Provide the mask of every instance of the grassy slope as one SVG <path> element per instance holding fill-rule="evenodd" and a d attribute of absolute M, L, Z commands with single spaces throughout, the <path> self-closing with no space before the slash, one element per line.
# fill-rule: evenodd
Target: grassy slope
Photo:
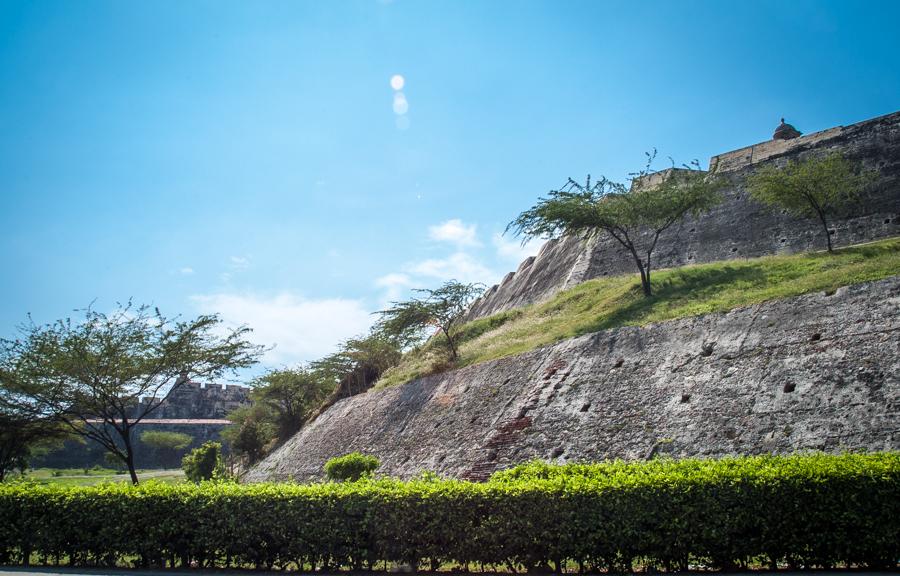
<path fill-rule="evenodd" d="M 836 250 L 834 254 L 823 252 L 742 260 L 734 260 L 656 271 L 652 278 L 655 295 L 650 299 L 642 297 L 637 274 L 590 280 L 557 295 L 549 301 L 477 320 L 460 327 L 463 342 L 456 368 L 520 353 L 576 336 L 625 325 L 638 325 L 727 310 L 760 302 L 818 291 L 834 290 L 839 287 L 883 278 L 900 273 L 900 237 L 887 240 Z M 375 388 L 395 385 L 451 367 L 441 360 L 447 356 L 438 342 L 432 342 L 420 349 L 409 353 L 399 365 L 386 373 Z"/>

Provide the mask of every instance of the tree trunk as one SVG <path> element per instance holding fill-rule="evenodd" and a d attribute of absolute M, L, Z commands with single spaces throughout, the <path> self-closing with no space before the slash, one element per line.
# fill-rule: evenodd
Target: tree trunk
<path fill-rule="evenodd" d="M 644 263 L 632 245 L 628 247 L 639 270 L 644 297 L 651 297 L 652 293 L 649 275 L 649 269 L 645 269 Z"/>
<path fill-rule="evenodd" d="M 457 349 L 448 331 L 442 327 L 441 328 L 447 340 L 451 350 L 451 360 L 456 360 L 458 357 Z"/>
<path fill-rule="evenodd" d="M 819 209 L 818 214 L 821 222 L 825 233 L 827 244 L 827 250 L 829 253 L 833 252 L 832 242 L 831 241 L 825 214 Z"/>
<path fill-rule="evenodd" d="M 139 481 L 136 471 L 134 461 L 134 456 L 130 433 L 130 428 L 127 427 L 121 432 L 125 450 L 126 459 L 125 460 L 133 485 L 137 485 Z"/>

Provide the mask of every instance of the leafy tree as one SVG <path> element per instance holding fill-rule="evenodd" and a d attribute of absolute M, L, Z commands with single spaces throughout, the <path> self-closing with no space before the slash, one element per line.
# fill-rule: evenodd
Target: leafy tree
<path fill-rule="evenodd" d="M 183 458 L 182 463 L 182 467 L 188 480 L 196 482 L 224 477 L 225 470 L 221 452 L 221 443 L 209 441 L 194 449 Z"/>
<path fill-rule="evenodd" d="M 245 457 L 251 464 L 259 460 L 269 446 L 285 441 L 294 435 L 334 389 L 335 383 L 328 376 L 314 370 L 302 368 L 273 370 L 251 382 L 253 389 L 250 394 L 252 406 L 239 408 L 227 416 L 234 423 L 223 432 L 223 439 L 228 442 L 235 454 Z"/>
<path fill-rule="evenodd" d="M 97 442 L 125 464 L 135 485 L 138 481 L 135 469 L 133 431 L 140 422 L 155 411 L 168 396 L 190 378 L 216 378 L 240 368 L 251 366 L 262 352 L 262 347 L 251 345 L 245 339 L 249 329 L 244 327 L 219 335 L 220 321 L 216 315 L 205 315 L 188 321 L 170 320 L 147 306 L 134 307 L 130 303 L 107 315 L 88 308 L 79 322 L 68 319 L 45 325 L 36 325 L 32 322 L 19 327 L 20 337 L 14 340 L 0 340 L 0 387 L 4 388 L 9 403 L 19 411 L 58 421 L 72 433 Z M 141 404 L 141 397 L 150 399 Z"/>
<path fill-rule="evenodd" d="M 269 420 L 274 425 L 277 442 L 282 442 L 288 439 L 298 431 L 314 409 L 318 407 L 333 389 L 334 385 L 313 371 L 303 368 L 272 370 L 252 382 L 253 389 L 250 396 L 253 402 L 263 406 Z"/>
<path fill-rule="evenodd" d="M 397 339 L 374 329 L 369 335 L 349 339 L 341 343 L 338 351 L 310 364 L 310 369 L 323 379 L 331 383 L 336 387 L 332 395 L 334 400 L 364 392 L 370 388 L 386 370 L 398 364 L 402 357 L 403 343 Z"/>
<path fill-rule="evenodd" d="M 798 162 L 790 159 L 782 169 L 771 165 L 763 166 L 747 178 L 748 188 L 753 198 L 767 205 L 779 207 L 798 217 L 817 218 L 822 226 L 828 251 L 832 252 L 832 244 L 828 227 L 828 218 L 855 202 L 863 188 L 873 180 L 875 173 L 861 171 L 837 152 L 825 156 L 814 157 Z"/>
<path fill-rule="evenodd" d="M 141 442 L 157 451 L 163 456 L 163 460 L 171 463 L 172 458 L 176 456 L 177 452 L 186 449 L 193 442 L 193 437 L 187 434 L 177 432 L 152 430 L 143 432 L 140 436 Z"/>
<path fill-rule="evenodd" d="M 166 431 L 146 431 L 141 434 L 140 438 L 143 443 L 156 449 L 163 450 L 171 450 L 175 451 L 187 448 L 193 440 L 192 436 L 182 433 Z"/>
<path fill-rule="evenodd" d="M 644 296 L 652 296 L 651 281 L 652 255 L 663 232 L 688 215 L 699 215 L 722 201 L 719 191 L 721 180 L 700 170 L 695 161 L 695 169 L 673 169 L 663 172 L 652 172 L 649 167 L 656 153 L 648 156 L 647 169 L 636 174 L 630 189 L 623 184 L 602 177 L 592 183 L 589 175 L 583 185 L 570 178 L 560 190 L 552 190 L 547 198 L 540 198 L 537 204 L 520 215 L 506 227 L 527 242 L 530 238 L 588 233 L 605 232 L 623 246 L 631 256 L 639 272 Z"/>
<path fill-rule="evenodd" d="M 457 322 L 461 319 L 471 303 L 483 293 L 484 287 L 480 284 L 464 284 L 452 279 L 435 290 L 425 289 L 415 291 L 425 296 L 401 302 L 393 302 L 391 308 L 379 312 L 380 318 L 376 327 L 382 334 L 408 344 L 420 342 L 428 335 L 429 329 L 436 330 L 443 335 L 450 350 L 451 361 L 458 358 L 457 338 L 454 329 Z"/>
<path fill-rule="evenodd" d="M 370 455 L 366 455 L 358 452 L 354 452 L 342 456 L 329 459 L 324 466 L 324 470 L 328 479 L 335 481 L 357 481 L 363 478 L 370 477 L 381 464 L 377 457 Z"/>
<path fill-rule="evenodd" d="M 227 435 L 224 439 L 228 441 L 233 453 L 246 457 L 249 464 L 253 464 L 261 460 L 265 453 L 266 446 L 271 439 L 271 434 L 266 431 L 263 426 L 256 419 L 247 419 L 238 426 L 228 428 L 234 428 L 234 433 Z"/>
<path fill-rule="evenodd" d="M 17 469 L 22 473 L 28 468 L 29 460 L 36 452 L 54 447 L 65 436 L 65 432 L 58 423 L 48 419 L 35 418 L 4 408 L 0 401 L 0 482 L 4 481 L 9 473 Z"/>

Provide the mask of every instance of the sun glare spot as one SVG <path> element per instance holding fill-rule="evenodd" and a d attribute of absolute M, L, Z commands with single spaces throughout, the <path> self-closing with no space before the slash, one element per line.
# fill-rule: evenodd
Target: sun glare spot
<path fill-rule="evenodd" d="M 392 88 L 396 91 L 403 90 L 405 83 L 405 79 L 402 75 L 396 74 L 390 78 L 390 84 Z"/>
<path fill-rule="evenodd" d="M 407 101 L 405 97 L 402 92 L 397 92 L 394 97 L 393 104 L 393 110 L 395 114 L 399 115 L 403 115 L 407 113 L 409 106 Z"/>

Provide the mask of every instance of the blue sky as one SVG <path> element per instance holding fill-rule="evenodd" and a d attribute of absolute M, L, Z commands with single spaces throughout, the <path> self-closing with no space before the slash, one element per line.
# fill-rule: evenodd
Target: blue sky
<path fill-rule="evenodd" d="M 327 355 L 341 339 L 365 332 L 374 312 L 413 287 L 433 287 L 450 278 L 494 283 L 535 248 L 498 235 L 508 222 L 548 190 L 590 172 L 624 180 L 653 146 L 682 163 L 769 139 L 781 115 L 807 133 L 900 110 L 900 2 L 712 2 L 345 1 L 0 1 L 0 255 L 5 269 L 0 287 L 0 335 L 9 337 L 30 312 L 39 323 L 61 318 L 95 300 L 100 310 L 129 299 L 158 306 L 167 314 L 219 313 L 229 324 L 249 323 L 258 342 L 275 345 L 263 366 L 289 365 Z M 402 96 L 390 82 L 396 74 L 403 77 Z"/>

